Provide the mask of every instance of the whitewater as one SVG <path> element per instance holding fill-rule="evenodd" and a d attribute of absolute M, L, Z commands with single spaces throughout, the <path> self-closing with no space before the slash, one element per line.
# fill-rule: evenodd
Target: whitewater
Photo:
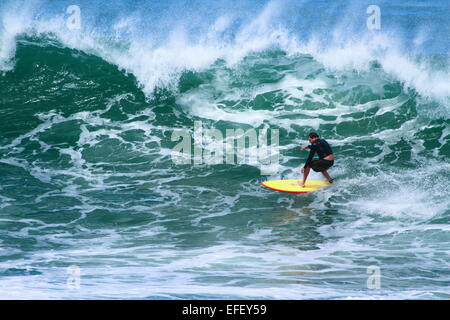
<path fill-rule="evenodd" d="M 450 299 L 450 184 L 450 7 L 447 1 L 263 1 L 116 1 L 107 6 L 101 1 L 32 1 L 8 0 L 0 3 L 0 298 L 7 299 Z M 265 176 L 255 163 L 179 164 L 173 162 L 174 131 L 193 132 L 196 121 L 206 129 L 229 130 L 279 130 L 279 161 L 277 171 Z M 307 155 L 299 149 L 310 131 L 316 131 L 332 145 L 336 161 L 330 173 L 339 183 L 309 195 L 284 194 L 262 188 L 259 181 L 298 178 Z M 368 29 L 368 6 L 375 4 L 380 8 L 381 28 Z M 214 149 L 224 141 L 202 141 L 203 150 Z M 80 25 L 70 26 L 76 8 L 79 12 Z M 310 179 L 323 179 L 320 174 L 311 173 Z"/>

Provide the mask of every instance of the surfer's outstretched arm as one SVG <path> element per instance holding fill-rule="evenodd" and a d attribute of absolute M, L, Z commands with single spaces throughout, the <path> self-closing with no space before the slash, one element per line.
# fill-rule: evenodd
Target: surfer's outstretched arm
<path fill-rule="evenodd" d="M 306 180 L 309 174 L 310 168 L 310 164 L 316 151 L 312 146 L 305 146 L 301 147 L 301 150 L 304 150 L 308 148 L 310 149 L 310 152 L 305 164 L 301 171 L 303 174 L 303 182 L 298 184 L 300 184 L 303 188 L 305 186 Z"/>
<path fill-rule="evenodd" d="M 305 167 L 307 168 L 302 168 L 301 171 L 303 174 L 303 181 L 299 184 L 303 187 L 305 187 L 305 184 L 311 168 L 309 167 Z"/>
<path fill-rule="evenodd" d="M 305 163 L 304 168 L 305 168 L 309 167 L 312 160 L 316 151 L 316 149 L 310 146 L 308 146 L 310 150 L 309 156 L 308 157 Z"/>

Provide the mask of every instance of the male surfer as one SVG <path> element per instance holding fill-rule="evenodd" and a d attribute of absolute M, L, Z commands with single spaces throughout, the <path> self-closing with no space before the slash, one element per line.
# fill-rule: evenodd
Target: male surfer
<path fill-rule="evenodd" d="M 324 139 L 320 139 L 317 133 L 311 132 L 308 136 L 308 140 L 312 145 L 302 146 L 300 150 L 310 149 L 310 153 L 306 162 L 304 166 L 301 170 L 301 173 L 303 173 L 303 181 L 299 181 L 299 185 L 302 187 L 305 187 L 305 183 L 308 176 L 311 168 L 316 172 L 321 172 L 325 177 L 329 183 L 333 183 L 333 180 L 330 176 L 327 171 L 334 163 L 334 156 L 332 150 L 330 146 Z M 317 151 L 320 160 L 312 160 L 314 155 Z"/>

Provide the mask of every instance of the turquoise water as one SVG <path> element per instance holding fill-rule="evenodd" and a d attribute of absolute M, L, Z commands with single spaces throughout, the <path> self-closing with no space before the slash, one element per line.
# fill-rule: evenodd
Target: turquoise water
<path fill-rule="evenodd" d="M 265 2 L 145 2 L 116 1 L 105 9 L 100 3 L 79 1 L 82 21 L 80 30 L 68 30 L 66 9 L 71 3 L 5 1 L 0 7 L 0 298 L 29 299 L 103 299 L 107 298 L 182 299 L 450 299 L 450 227 L 450 116 L 449 22 L 450 10 L 447 2 L 401 1 L 379 2 L 382 20 L 381 30 L 366 30 L 367 6 L 373 3 L 343 1 Z M 179 129 L 194 130 L 194 121 L 201 121 L 205 129 L 262 129 L 279 130 L 279 170 L 267 176 L 255 164 L 175 164 L 171 158 L 173 132 Z M 308 153 L 298 150 L 311 130 L 319 132 L 332 146 L 337 159 L 330 173 L 339 183 L 309 195 L 282 194 L 265 189 L 258 183 L 270 179 L 296 179 Z M 368 288 L 368 267 L 379 267 L 381 283 L 376 289 Z M 70 265 L 80 269 L 79 288 L 68 285 Z M 319 174 L 311 173 L 311 179 L 323 179 Z"/>

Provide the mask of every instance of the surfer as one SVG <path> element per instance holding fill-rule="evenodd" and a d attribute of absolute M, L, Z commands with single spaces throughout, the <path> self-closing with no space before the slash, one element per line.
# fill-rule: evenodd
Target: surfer
<path fill-rule="evenodd" d="M 334 163 L 334 156 L 332 150 L 330 146 L 324 139 L 320 139 L 317 133 L 311 132 L 308 136 L 308 140 L 312 145 L 302 146 L 300 150 L 310 149 L 310 153 L 306 162 L 304 166 L 301 170 L 301 173 L 303 173 L 303 181 L 299 181 L 299 185 L 302 187 L 305 187 L 305 183 L 308 176 L 311 168 L 316 172 L 321 172 L 325 177 L 329 183 L 333 183 L 333 180 L 327 171 Z M 313 157 L 316 152 L 318 153 L 319 159 L 313 161 Z"/>

